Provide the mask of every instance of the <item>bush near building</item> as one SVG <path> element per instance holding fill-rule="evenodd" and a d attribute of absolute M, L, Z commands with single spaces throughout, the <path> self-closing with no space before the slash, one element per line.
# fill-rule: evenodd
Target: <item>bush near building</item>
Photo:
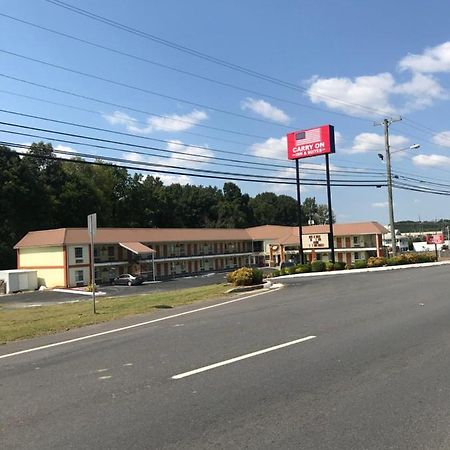
<path fill-rule="evenodd" d="M 341 270 L 348 269 L 346 270 L 356 269 L 400 265 L 431 262 L 435 262 L 436 258 L 434 254 L 429 252 L 425 253 L 405 253 L 392 258 L 378 257 L 371 257 L 367 260 L 357 260 L 352 264 L 349 265 L 343 262 L 337 262 L 333 263 L 320 261 L 318 260 L 311 263 L 303 264 L 298 264 L 293 267 L 290 267 L 283 270 L 274 270 L 272 273 L 272 277 L 276 277 L 282 275 L 287 275 L 303 273 Z"/>
<path fill-rule="evenodd" d="M 254 268 L 243 267 L 227 274 L 227 281 L 237 286 L 247 286 L 261 284 L 263 278 L 263 274 L 261 270 Z"/>

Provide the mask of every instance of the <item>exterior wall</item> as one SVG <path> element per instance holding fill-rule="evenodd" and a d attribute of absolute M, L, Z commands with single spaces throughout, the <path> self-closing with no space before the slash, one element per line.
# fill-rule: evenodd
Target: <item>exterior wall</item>
<path fill-rule="evenodd" d="M 63 246 L 53 246 L 49 247 L 39 247 L 21 248 L 18 252 L 18 269 L 33 269 L 37 270 L 38 282 L 39 286 L 45 286 L 49 288 L 66 286 L 65 254 Z"/>
<path fill-rule="evenodd" d="M 19 250 L 20 268 L 27 269 L 34 269 L 40 267 L 60 268 L 64 266 L 64 254 L 62 246 L 54 246 L 50 247 L 37 247 L 23 248 Z"/>
<path fill-rule="evenodd" d="M 68 263 L 69 267 L 72 266 L 84 264 L 89 264 L 90 260 L 89 245 L 69 245 L 71 246 L 67 246 L 67 253 Z M 75 256 L 75 248 L 82 248 L 82 256 L 84 256 L 80 259 L 76 259 Z"/>

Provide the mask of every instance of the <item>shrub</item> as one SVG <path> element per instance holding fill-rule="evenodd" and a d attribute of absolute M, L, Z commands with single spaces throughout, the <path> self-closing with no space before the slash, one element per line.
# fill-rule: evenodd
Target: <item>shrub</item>
<path fill-rule="evenodd" d="M 296 268 L 295 266 L 292 266 L 290 267 L 286 269 L 285 268 L 285 272 L 290 275 L 295 274 Z"/>
<path fill-rule="evenodd" d="M 254 268 L 252 268 L 252 284 L 261 284 L 263 279 L 263 273 L 260 269 Z"/>
<path fill-rule="evenodd" d="M 355 268 L 353 264 L 346 264 L 345 267 L 346 270 L 350 270 Z"/>
<path fill-rule="evenodd" d="M 276 269 L 272 272 L 272 277 L 277 277 L 281 275 L 280 270 Z"/>
<path fill-rule="evenodd" d="M 367 267 L 381 267 L 385 265 L 386 265 L 386 258 L 384 257 L 370 257 L 367 262 Z"/>
<path fill-rule="evenodd" d="M 311 267 L 312 272 L 321 272 L 325 270 L 325 262 L 318 260 L 312 262 Z"/>
<path fill-rule="evenodd" d="M 328 271 L 333 271 L 334 269 L 334 264 L 331 262 L 329 261 L 325 263 L 325 270 Z"/>
<path fill-rule="evenodd" d="M 263 274 L 261 270 L 254 268 L 255 269 L 243 267 L 227 274 L 227 281 L 237 286 L 249 286 L 255 284 L 259 284 L 262 282 Z"/>
<path fill-rule="evenodd" d="M 388 258 L 386 262 L 388 266 L 393 266 L 397 265 L 408 264 L 408 262 L 407 258 L 403 255 L 398 255 L 400 256 L 396 256 L 389 258 Z"/>
<path fill-rule="evenodd" d="M 311 272 L 311 265 L 307 263 L 308 264 L 298 264 L 295 269 L 295 273 L 307 273 Z"/>
<path fill-rule="evenodd" d="M 96 293 L 98 290 L 96 285 L 91 283 L 89 284 L 83 289 L 87 292 L 93 292 L 95 290 Z"/>
<path fill-rule="evenodd" d="M 235 277 L 236 271 L 232 271 L 234 272 L 228 272 L 226 276 L 227 282 L 230 283 L 234 283 L 235 279 Z"/>
<path fill-rule="evenodd" d="M 354 263 L 354 268 L 357 269 L 367 268 L 367 261 L 365 260 L 356 260 Z"/>
<path fill-rule="evenodd" d="M 335 262 L 334 265 L 334 270 L 344 270 L 346 267 L 346 263 L 342 262 Z"/>

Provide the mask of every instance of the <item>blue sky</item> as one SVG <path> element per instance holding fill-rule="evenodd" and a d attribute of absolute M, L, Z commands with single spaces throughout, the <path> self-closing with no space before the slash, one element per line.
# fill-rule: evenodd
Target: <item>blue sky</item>
<path fill-rule="evenodd" d="M 383 181 L 385 165 L 376 155 L 383 151 L 382 127 L 375 127 L 372 122 L 401 115 L 403 120 L 390 125 L 392 151 L 419 144 L 421 149 L 394 152 L 393 171 L 400 176 L 398 182 L 421 188 L 447 189 L 450 184 L 450 77 L 450 36 L 447 29 L 450 5 L 447 1 L 400 1 L 394 2 L 330 1 L 173 1 L 66 0 L 71 4 L 120 23 L 239 66 L 288 82 L 289 86 L 263 80 L 93 20 L 43 0 L 2 2 L 0 9 L 0 62 L 0 96 L 2 109 L 88 125 L 168 141 L 158 142 L 69 126 L 0 112 L 1 121 L 151 146 L 189 154 L 184 155 L 153 151 L 154 156 L 123 152 L 128 147 L 116 145 L 119 151 L 101 150 L 75 144 L 53 142 L 58 148 L 119 157 L 140 163 L 153 163 L 262 176 L 269 182 L 270 175 L 294 180 L 293 163 L 286 160 L 285 133 L 324 124 L 333 124 L 337 133 L 337 152 L 330 157 L 334 179 L 366 179 Z M 388 222 L 385 187 L 333 187 L 333 205 L 338 222 L 374 220 Z M 448 218 L 449 197 L 395 188 L 395 216 L 397 220 Z M 237 182 L 243 191 L 253 195 L 266 190 L 295 196 L 295 187 L 265 183 Z M 302 161 L 302 178 L 321 178 L 322 156 Z M 14 18 L 136 56 L 131 58 L 18 22 Z M 163 181 L 222 186 L 223 181 L 165 174 Z M 23 59 L 7 51 L 138 88 L 133 89 Z M 315 196 L 319 203 L 326 203 L 326 193 L 322 187 L 304 186 L 301 196 Z M 28 143 L 38 139 L 0 131 L 2 141 Z M 262 166 L 203 158 L 191 154 L 269 164 Z M 198 77 L 205 77 L 243 89 L 228 87 Z M 159 66 L 168 66 L 197 75 L 192 76 Z M 3 125 L 0 130 L 27 131 Z M 65 94 L 54 89 L 69 91 L 76 95 Z M 25 83 L 7 77 L 15 77 L 29 82 Z M 37 87 L 29 81 L 52 88 Z"/>

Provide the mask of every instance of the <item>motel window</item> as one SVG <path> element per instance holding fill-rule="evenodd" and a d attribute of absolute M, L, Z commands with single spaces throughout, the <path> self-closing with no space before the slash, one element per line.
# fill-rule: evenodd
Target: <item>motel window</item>
<path fill-rule="evenodd" d="M 115 255 L 115 250 L 114 246 L 109 246 L 108 249 L 108 257 L 114 257 Z"/>
<path fill-rule="evenodd" d="M 354 259 L 356 260 L 360 259 L 360 255 L 359 252 L 355 252 L 354 255 Z"/>
<path fill-rule="evenodd" d="M 354 236 L 353 239 L 353 244 L 357 244 L 359 243 L 359 239 L 358 236 Z"/>
<path fill-rule="evenodd" d="M 83 248 L 81 247 L 75 247 L 75 257 L 76 263 L 82 263 L 83 261 Z"/>
<path fill-rule="evenodd" d="M 82 282 L 84 282 L 84 271 L 82 270 L 79 270 L 75 271 L 75 280 L 77 283 Z"/>

